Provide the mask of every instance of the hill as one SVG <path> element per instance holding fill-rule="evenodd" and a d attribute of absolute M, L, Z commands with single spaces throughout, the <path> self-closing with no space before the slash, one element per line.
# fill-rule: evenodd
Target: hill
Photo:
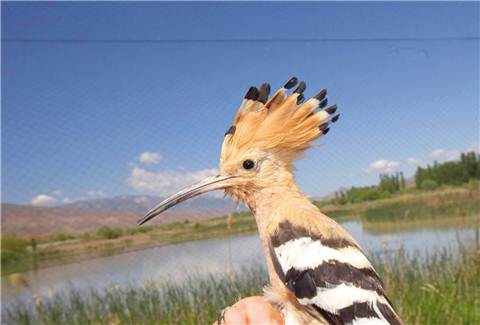
<path fill-rule="evenodd" d="M 77 201 L 59 206 L 58 207 L 63 208 L 97 212 L 102 211 L 132 212 L 134 213 L 143 214 L 157 204 L 165 199 L 165 197 L 152 196 L 146 195 L 122 195 L 114 197 L 98 199 Z M 200 196 L 184 202 L 174 207 L 169 211 L 174 212 L 205 212 L 216 215 L 223 215 L 236 210 L 236 205 L 229 199 L 207 196 Z"/>
<path fill-rule="evenodd" d="M 2 203 L 2 233 L 24 236 L 46 236 L 61 233 L 75 234 L 94 231 L 103 226 L 114 228 L 131 228 L 136 226 L 136 221 L 149 209 L 162 200 L 162 198 L 149 196 L 122 195 L 117 197 L 94 200 L 88 200 L 71 203 L 56 207 L 37 207 L 25 205 Z M 236 205 L 227 199 L 204 196 L 197 198 L 168 211 L 160 218 L 156 218 L 153 223 L 165 223 L 188 220 L 201 220 L 213 217 L 225 215 L 232 212 L 237 211 Z"/>

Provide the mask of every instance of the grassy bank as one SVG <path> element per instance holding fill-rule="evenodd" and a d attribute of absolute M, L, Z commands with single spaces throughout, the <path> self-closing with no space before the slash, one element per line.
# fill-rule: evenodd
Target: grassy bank
<path fill-rule="evenodd" d="M 446 187 L 433 191 L 422 191 L 414 189 L 395 195 L 389 198 L 348 204 L 330 204 L 327 202 L 318 202 L 317 205 L 321 211 L 333 218 L 338 220 L 353 219 L 359 219 L 365 222 L 394 222 L 434 220 L 464 217 L 476 217 L 480 216 L 480 186 L 475 184 L 459 187 Z"/>
<path fill-rule="evenodd" d="M 149 283 L 140 288 L 134 289 L 113 288 L 103 291 L 93 290 L 83 296 L 73 289 L 67 295 L 57 295 L 48 300 L 43 300 L 32 311 L 23 305 L 17 305 L 5 310 L 2 317 L 9 322 L 19 324 L 210 324 L 217 316 L 219 310 L 234 303 L 239 297 L 261 294 L 261 288 L 268 281 L 264 269 L 254 268 L 234 276 L 212 277 L 192 279 L 181 285 L 167 285 L 159 283 Z M 430 255 L 425 262 L 415 258 L 409 260 L 402 251 L 388 259 L 374 258 L 374 264 L 384 280 L 389 295 L 405 324 L 480 324 L 480 251 L 462 249 L 460 253 L 443 253 Z"/>
<path fill-rule="evenodd" d="M 421 219 L 424 220 L 431 220 L 446 219 L 456 217 L 478 216 L 480 209 L 480 191 L 476 188 L 467 188 L 460 191 L 456 190 L 444 191 L 433 193 L 428 192 L 416 194 L 413 193 L 409 196 L 400 197 L 395 200 L 388 201 L 370 208 L 366 210 L 361 219 L 367 222 L 380 222 L 396 220 L 401 222 Z"/>
<path fill-rule="evenodd" d="M 55 265 L 131 251 L 157 246 L 196 240 L 219 238 L 251 233 L 256 232 L 256 224 L 252 215 L 248 213 L 236 213 L 229 217 L 214 218 L 195 222 L 178 222 L 160 225 L 138 227 L 126 229 L 115 229 L 103 227 L 93 234 L 69 235 L 56 235 L 45 241 L 39 241 L 33 249 L 30 240 L 8 235 L 2 236 L 2 275 Z"/>
<path fill-rule="evenodd" d="M 67 234 L 57 234 L 48 239 L 33 245 L 31 241 L 11 236 L 2 236 L 2 275 L 59 264 L 162 245 L 187 241 L 216 238 L 255 233 L 256 227 L 254 217 L 249 213 L 236 213 L 229 217 L 223 217 L 194 222 L 180 222 L 161 225 L 136 227 L 127 229 L 100 228 L 94 233 L 77 235 Z M 400 225 L 404 227 L 421 227 L 421 223 L 447 224 L 446 220 L 455 220 L 473 227 L 478 222 L 480 215 L 480 190 L 478 186 L 467 185 L 462 187 L 447 187 L 433 191 L 425 191 L 413 190 L 384 199 L 346 204 L 333 204 L 326 202 L 318 202 L 317 204 L 322 212 L 338 221 L 351 220 L 361 220 L 365 229 L 396 229 Z"/>

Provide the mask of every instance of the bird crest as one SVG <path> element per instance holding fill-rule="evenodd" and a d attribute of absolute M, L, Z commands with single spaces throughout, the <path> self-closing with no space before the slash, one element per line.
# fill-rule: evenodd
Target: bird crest
<path fill-rule="evenodd" d="M 232 125 L 225 134 L 221 156 L 221 162 L 228 160 L 231 156 L 252 148 L 273 152 L 278 157 L 288 163 L 299 157 L 306 149 L 310 147 L 311 143 L 326 133 L 330 130 L 330 124 L 337 121 L 339 114 L 334 115 L 337 109 L 336 104 L 327 108 L 328 101 L 326 97 L 327 92 L 324 88 L 318 94 L 306 101 L 303 93 L 307 87 L 304 81 L 298 82 L 297 78 L 293 77 L 269 99 L 270 85 L 266 83 L 262 84 L 259 89 L 250 86 L 236 114 Z M 289 93 L 296 85 L 296 89 Z"/>

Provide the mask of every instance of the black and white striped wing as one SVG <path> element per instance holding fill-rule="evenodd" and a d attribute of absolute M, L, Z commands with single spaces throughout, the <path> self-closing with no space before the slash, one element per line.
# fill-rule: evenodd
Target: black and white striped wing
<path fill-rule="evenodd" d="M 275 235 L 271 237 L 271 253 L 277 272 L 286 285 L 295 295 L 302 305 L 310 306 L 331 324 L 367 324 L 371 325 L 384 324 L 402 324 L 391 306 L 385 293 L 381 281 L 368 260 L 355 243 L 350 243 L 344 239 L 335 240 L 322 238 L 308 233 L 305 229 L 294 229 L 290 223 L 282 223 Z"/>

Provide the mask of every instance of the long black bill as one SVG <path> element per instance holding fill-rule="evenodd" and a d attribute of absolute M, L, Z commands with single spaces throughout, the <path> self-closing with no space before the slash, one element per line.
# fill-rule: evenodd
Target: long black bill
<path fill-rule="evenodd" d="M 224 189 L 230 186 L 229 180 L 236 176 L 224 176 L 218 175 L 216 176 L 207 178 L 198 183 L 186 188 L 175 194 L 166 199 L 154 207 L 142 218 L 138 221 L 138 225 L 141 225 L 165 211 L 174 206 L 184 201 L 204 193 L 211 191 L 220 189 Z"/>

